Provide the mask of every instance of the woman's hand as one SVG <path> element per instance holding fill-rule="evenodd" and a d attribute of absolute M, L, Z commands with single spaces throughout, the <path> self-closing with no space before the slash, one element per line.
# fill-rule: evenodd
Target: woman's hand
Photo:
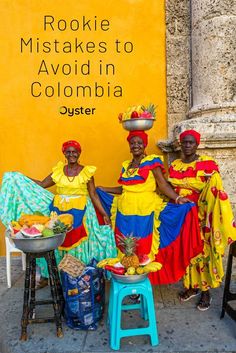
<path fill-rule="evenodd" d="M 109 225 L 111 228 L 111 221 L 108 215 L 104 215 L 103 218 L 105 225 Z"/>
<path fill-rule="evenodd" d="M 178 204 L 183 204 L 187 203 L 192 202 L 191 200 L 186 197 L 183 197 L 179 196 L 175 199 L 175 203 Z"/>
<path fill-rule="evenodd" d="M 187 203 L 192 202 L 191 200 L 186 197 L 183 197 L 177 194 L 164 177 L 162 171 L 160 167 L 158 167 L 152 170 L 152 171 L 159 189 L 164 195 L 168 197 L 172 200 L 175 201 L 176 204 L 183 204 Z"/>

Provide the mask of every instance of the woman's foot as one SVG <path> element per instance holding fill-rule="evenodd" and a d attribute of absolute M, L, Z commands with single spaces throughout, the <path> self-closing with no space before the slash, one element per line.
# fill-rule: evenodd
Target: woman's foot
<path fill-rule="evenodd" d="M 209 309 L 210 307 L 211 301 L 212 303 L 212 297 L 211 299 L 210 293 L 209 291 L 205 291 L 201 293 L 201 296 L 199 302 L 197 306 L 197 309 L 201 311 L 205 311 Z"/>
<path fill-rule="evenodd" d="M 200 294 L 199 290 L 197 289 L 196 289 L 191 288 L 187 289 L 179 293 L 179 297 L 180 301 L 184 301 L 183 302 L 187 301 L 196 296 Z"/>

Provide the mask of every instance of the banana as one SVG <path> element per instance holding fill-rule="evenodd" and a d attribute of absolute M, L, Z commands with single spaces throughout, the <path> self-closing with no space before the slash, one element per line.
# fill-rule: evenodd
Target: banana
<path fill-rule="evenodd" d="M 100 268 L 106 267 L 104 266 L 108 264 L 106 259 L 103 259 L 105 260 L 100 260 L 102 261 L 98 262 L 97 267 Z"/>
<path fill-rule="evenodd" d="M 119 262 L 120 260 L 118 257 L 116 258 L 108 258 L 108 263 L 109 265 L 113 265 Z"/>
<path fill-rule="evenodd" d="M 161 269 L 162 268 L 162 264 L 158 262 L 152 262 L 143 267 L 145 273 L 151 272 L 155 272 Z"/>
<path fill-rule="evenodd" d="M 158 262 L 151 262 L 150 264 L 154 265 L 159 271 L 162 267 L 162 264 Z"/>
<path fill-rule="evenodd" d="M 97 267 L 102 268 L 103 268 L 107 265 L 113 265 L 119 262 L 121 260 L 118 258 L 109 258 L 102 260 L 99 262 L 98 261 Z"/>
<path fill-rule="evenodd" d="M 143 112 L 142 105 L 138 105 L 136 108 L 136 110 L 139 114 Z"/>

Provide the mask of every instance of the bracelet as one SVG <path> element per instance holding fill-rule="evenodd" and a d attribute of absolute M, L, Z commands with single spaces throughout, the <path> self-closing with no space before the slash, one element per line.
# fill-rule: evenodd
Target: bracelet
<path fill-rule="evenodd" d="M 176 203 L 178 203 L 178 200 L 183 197 L 179 195 L 179 196 L 176 197 L 175 202 Z"/>

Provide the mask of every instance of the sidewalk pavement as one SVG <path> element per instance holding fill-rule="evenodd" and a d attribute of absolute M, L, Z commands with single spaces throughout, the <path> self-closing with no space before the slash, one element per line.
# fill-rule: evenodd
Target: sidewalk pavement
<path fill-rule="evenodd" d="M 197 353 L 236 352 L 236 323 L 226 313 L 224 319 L 220 320 L 222 294 L 223 288 L 212 290 L 213 301 L 209 311 L 201 312 L 196 309 L 197 297 L 183 304 L 178 301 L 177 294 L 182 287 L 180 283 L 173 285 L 154 287 L 156 312 L 160 342 L 158 346 L 151 346 L 148 336 L 141 336 L 122 338 L 120 352 L 148 353 L 159 352 Z M 28 341 L 24 342 L 19 341 L 21 326 L 20 326 L 23 302 L 24 273 L 21 268 L 20 257 L 12 258 L 12 288 L 8 289 L 6 282 L 5 257 L 0 257 L 0 292 L 1 296 L 0 307 L 1 328 L 0 333 L 0 353 L 84 353 L 113 352 L 109 346 L 109 332 L 104 318 L 96 331 L 79 331 L 71 330 L 63 323 L 64 338 L 56 338 L 56 328 L 55 323 L 33 324 L 28 324 Z M 142 324 L 137 311 L 125 313 L 125 326 L 129 327 Z M 48 298 L 50 294 L 48 288 L 37 291 L 36 298 Z M 36 307 L 36 316 L 42 316 L 44 310 L 51 310 L 51 306 L 45 307 Z"/>

